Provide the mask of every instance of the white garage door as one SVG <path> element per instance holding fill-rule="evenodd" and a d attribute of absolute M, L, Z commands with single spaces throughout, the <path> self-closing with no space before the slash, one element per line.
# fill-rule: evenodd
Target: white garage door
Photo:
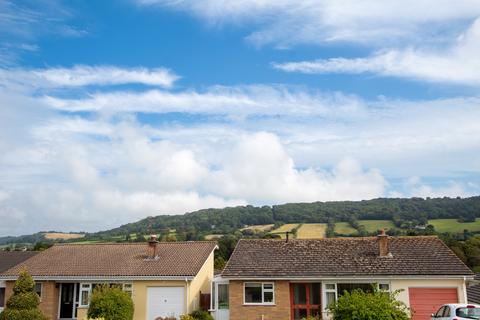
<path fill-rule="evenodd" d="M 182 315 L 184 314 L 184 301 L 185 297 L 184 292 L 184 287 L 148 287 L 147 292 L 147 320 L 154 320 L 160 317 L 174 316 L 178 319 Z"/>

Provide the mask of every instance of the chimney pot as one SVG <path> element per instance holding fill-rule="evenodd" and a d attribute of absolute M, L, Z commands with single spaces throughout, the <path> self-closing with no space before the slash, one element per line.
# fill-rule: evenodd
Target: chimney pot
<path fill-rule="evenodd" d="M 389 249 L 389 242 L 388 235 L 386 234 L 384 229 L 382 229 L 380 233 L 377 237 L 378 246 L 379 250 L 379 256 L 382 257 L 390 257 L 392 256 Z"/>

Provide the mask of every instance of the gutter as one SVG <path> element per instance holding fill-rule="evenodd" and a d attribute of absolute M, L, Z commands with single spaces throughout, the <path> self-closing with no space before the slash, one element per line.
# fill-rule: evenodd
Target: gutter
<path fill-rule="evenodd" d="M 195 276 L 38 276 L 32 275 L 33 280 L 56 281 L 56 280 L 71 281 L 114 281 L 137 280 L 157 280 L 180 281 L 193 280 Z M 8 281 L 17 280 L 18 276 L 10 276 L 0 275 L 0 281 L 3 280 Z"/>
<path fill-rule="evenodd" d="M 250 277 L 242 276 L 237 277 L 231 276 L 221 276 L 222 279 L 229 280 L 279 280 L 302 281 L 311 281 L 320 280 L 325 281 L 334 280 L 361 280 L 384 279 L 406 280 L 417 279 L 462 279 L 465 281 L 470 281 L 474 279 L 473 275 L 469 276 L 461 275 L 438 275 L 434 276 L 430 275 L 407 275 L 403 276 L 381 275 L 373 275 L 371 276 L 331 276 L 309 277 L 276 277 L 248 276 Z M 474 280 L 479 282 L 480 284 L 480 281 Z"/>

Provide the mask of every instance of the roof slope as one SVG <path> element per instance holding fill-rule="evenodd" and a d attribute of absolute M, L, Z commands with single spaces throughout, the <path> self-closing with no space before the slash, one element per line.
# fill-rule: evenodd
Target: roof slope
<path fill-rule="evenodd" d="M 140 276 L 195 276 L 199 271 L 216 246 L 215 242 L 201 241 L 197 242 L 158 242 L 158 259 L 152 260 L 147 260 L 148 247 L 146 243 L 110 244 L 77 244 L 55 245 L 23 263 L 8 270 L 0 276 L 16 276 L 22 268 L 26 267 L 29 273 L 34 276 L 65 277 L 91 277 Z"/>
<path fill-rule="evenodd" d="M 473 285 L 468 285 L 466 289 L 467 293 L 467 299 L 468 303 L 480 304 L 480 284 L 477 284 Z M 475 276 L 475 280 L 478 281 L 480 280 L 480 274 L 476 274 Z"/>
<path fill-rule="evenodd" d="M 226 277 L 282 277 L 286 278 L 299 277 L 348 276 L 435 275 L 473 275 L 470 269 L 437 237 L 389 237 L 389 244 L 392 257 L 378 257 L 377 237 L 368 237 L 364 238 L 338 238 L 303 240 L 296 239 L 285 242 L 285 240 L 240 240 L 222 274 Z"/>
<path fill-rule="evenodd" d="M 0 273 L 1 273 L 30 258 L 39 253 L 35 251 L 0 251 Z"/>

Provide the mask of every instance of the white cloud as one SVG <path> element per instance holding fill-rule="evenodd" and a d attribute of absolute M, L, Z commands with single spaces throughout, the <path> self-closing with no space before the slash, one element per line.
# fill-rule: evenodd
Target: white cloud
<path fill-rule="evenodd" d="M 409 194 L 406 196 L 415 197 L 420 197 L 425 198 L 429 197 L 433 198 L 438 197 L 467 197 L 475 195 L 472 192 L 468 191 L 466 186 L 462 183 L 454 181 L 450 181 L 445 185 L 435 187 L 424 183 L 419 177 L 414 176 L 410 178 L 406 181 L 406 186 L 408 190 Z"/>
<path fill-rule="evenodd" d="M 205 20 L 211 25 L 220 25 L 225 23 L 253 25 L 257 29 L 248 36 L 249 40 L 257 44 L 273 43 L 279 46 L 287 46 L 297 43 L 322 43 L 336 41 L 358 42 L 373 45 L 395 44 L 399 41 L 412 41 L 419 42 L 430 41 L 433 35 L 453 31 L 444 29 L 446 22 L 452 25 L 476 18 L 480 15 L 480 7 L 477 0 L 461 0 L 453 2 L 449 0 L 398 0 L 388 1 L 366 0 L 361 1 L 351 0 L 342 1 L 332 0 L 240 0 L 233 1 L 215 0 L 199 1 L 195 0 L 136 0 L 136 2 L 146 6 L 157 5 L 189 12 Z"/>
<path fill-rule="evenodd" d="M 387 182 L 377 170 L 364 171 L 357 161 L 351 160 L 342 160 L 332 171 L 316 170 L 312 168 L 301 170 L 296 168 L 294 160 L 290 157 L 277 137 L 273 134 L 260 132 L 253 135 L 245 136 L 234 146 L 232 151 L 225 155 L 221 168 L 214 173 L 210 185 L 216 192 L 230 197 L 239 195 L 255 203 L 266 203 L 271 204 L 283 202 L 324 201 L 349 199 L 353 200 L 366 199 L 382 196 Z"/>
<path fill-rule="evenodd" d="M 0 69 L 0 84 L 7 86 L 16 86 L 39 89 L 40 88 L 54 88 L 77 87 L 92 85 L 115 85 L 136 83 L 169 88 L 179 77 L 167 69 L 161 68 L 148 69 L 143 67 L 133 68 L 122 68 L 114 66 L 98 66 L 78 65 L 71 68 L 65 68 L 61 67 L 41 69 Z"/>
<path fill-rule="evenodd" d="M 124 92 L 126 91 L 93 94 L 86 98 L 74 99 L 68 99 L 46 96 L 43 102 L 55 109 L 72 112 L 79 111 L 91 111 L 109 113 L 143 112 L 152 113 L 185 112 L 195 114 L 257 115 L 327 115 L 333 117 L 345 117 L 354 113 L 360 117 L 365 107 L 357 97 L 345 95 L 341 93 L 325 94 L 314 91 L 310 92 L 302 88 L 295 88 L 283 86 L 257 85 L 250 86 L 226 87 L 211 87 L 205 92 L 190 91 L 176 92 L 171 92 L 156 90 L 151 90 L 143 92 Z"/>
<path fill-rule="evenodd" d="M 480 41 L 480 19 L 477 19 L 465 33 L 461 35 L 450 49 L 441 48 L 428 50 L 411 48 L 407 49 L 382 51 L 366 58 L 341 58 L 323 59 L 311 61 L 280 63 L 274 64 L 275 68 L 289 72 L 298 72 L 315 74 L 338 73 L 348 73 L 352 74 L 371 73 L 386 76 L 402 77 L 437 82 L 456 83 L 476 86 L 480 85 Z"/>
<path fill-rule="evenodd" d="M 478 124 L 480 99 L 475 97 L 425 101 L 397 101 L 384 98 L 370 101 L 338 93 L 325 93 L 298 87 L 255 85 L 236 87 L 212 87 L 200 92 L 190 90 L 166 92 L 161 90 L 104 92 L 101 87 L 96 94 L 62 100 L 52 89 L 48 99 L 30 90 L 12 90 L 10 85 L 0 95 L 0 186 L 0 216 L 13 216 L 0 227 L 0 233 L 16 234 L 45 229 L 78 230 L 95 230 L 113 227 L 151 215 L 180 213 L 208 207 L 221 207 L 242 204 L 274 204 L 293 201 L 364 199 L 394 194 L 389 179 L 413 176 L 434 176 L 443 181 L 457 180 L 453 177 L 461 171 L 468 172 L 461 176 L 470 193 L 475 191 L 480 169 L 480 128 Z M 454 194 L 463 190 L 441 183 L 425 187 L 411 186 L 412 194 Z M 135 115 L 137 111 L 156 113 L 147 122 L 140 122 Z M 58 111 L 65 111 L 89 111 L 89 117 Z M 183 113 L 173 117 L 166 112 Z"/>

